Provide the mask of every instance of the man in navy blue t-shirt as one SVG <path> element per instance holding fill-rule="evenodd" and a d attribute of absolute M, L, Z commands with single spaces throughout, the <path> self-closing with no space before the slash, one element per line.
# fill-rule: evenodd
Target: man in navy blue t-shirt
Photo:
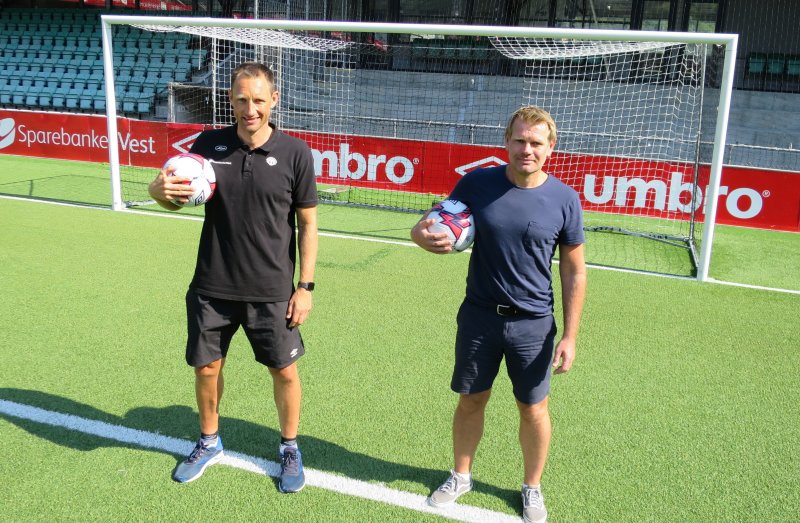
<path fill-rule="evenodd" d="M 577 335 L 586 286 L 583 222 L 579 196 L 575 191 L 544 171 L 543 166 L 553 151 L 556 141 L 556 126 L 550 114 L 538 107 L 528 106 L 519 109 L 511 117 L 505 133 L 505 144 L 509 159 L 508 165 L 469 172 L 459 181 L 449 198 L 463 202 L 471 209 L 475 221 L 476 235 L 469 266 L 465 299 L 458 312 L 454 370 L 450 388 L 460 395 L 453 422 L 454 466 L 450 476 L 428 499 L 432 506 L 447 506 L 472 488 L 471 468 L 483 431 L 484 413 L 501 361 L 505 360 L 520 415 L 519 437 L 523 453 L 524 473 L 522 492 L 524 521 L 546 522 L 547 514 L 541 490 L 541 479 L 547 456 L 551 434 L 548 400 L 551 366 L 556 374 L 568 372 L 575 357 Z M 439 254 L 451 252 L 452 246 L 446 234 L 428 232 L 433 221 L 425 216 L 411 231 L 411 238 L 424 249 Z M 558 246 L 564 332 L 556 346 L 551 264 Z"/>

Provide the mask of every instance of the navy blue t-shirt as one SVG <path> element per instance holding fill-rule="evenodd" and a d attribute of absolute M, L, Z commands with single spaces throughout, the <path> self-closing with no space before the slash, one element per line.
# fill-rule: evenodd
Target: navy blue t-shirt
<path fill-rule="evenodd" d="M 506 165 L 471 171 L 459 181 L 450 195 L 451 199 L 460 200 L 471 209 L 475 221 L 476 235 L 468 270 L 466 294 L 467 300 L 482 306 L 511 305 L 537 316 L 552 315 L 554 305 L 551 266 L 557 244 L 578 245 L 584 243 L 583 219 L 579 196 L 576 191 L 552 176 L 548 176 L 543 184 L 535 188 L 520 188 L 510 182 L 505 175 Z"/>

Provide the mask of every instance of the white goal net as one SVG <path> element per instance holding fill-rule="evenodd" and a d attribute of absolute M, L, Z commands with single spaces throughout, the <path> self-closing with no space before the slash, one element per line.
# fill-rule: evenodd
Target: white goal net
<path fill-rule="evenodd" d="M 730 90 L 720 87 L 728 75 L 725 38 L 702 35 L 569 30 L 556 33 L 541 29 L 308 22 L 118 17 L 104 17 L 109 58 L 116 82 L 112 92 L 122 98 L 109 105 L 109 116 L 119 123 L 153 121 L 153 132 L 163 144 L 164 159 L 191 146 L 191 139 L 204 127 L 229 125 L 233 121 L 227 96 L 232 68 L 245 61 L 260 61 L 274 69 L 281 98 L 272 118 L 279 127 L 306 140 L 312 149 L 321 197 L 325 202 L 421 211 L 448 193 L 460 177 L 471 169 L 505 163 L 503 135 L 509 115 L 521 105 L 534 104 L 549 110 L 558 124 L 559 140 L 546 170 L 579 191 L 583 201 L 590 253 L 595 249 L 597 263 L 641 270 L 692 275 L 702 272 L 701 240 L 709 212 L 707 201 L 714 193 L 715 156 L 700 148 L 701 141 L 724 140 L 724 122 L 719 109 L 729 103 Z M 147 41 L 151 58 L 163 48 L 178 47 L 174 64 L 189 60 L 184 74 L 147 77 L 133 98 L 147 103 L 127 104 L 130 85 L 124 66 L 128 41 Z M 154 175 L 153 164 L 137 165 L 136 155 L 121 155 L 111 163 L 118 179 L 115 206 L 148 204 L 146 186 Z"/>

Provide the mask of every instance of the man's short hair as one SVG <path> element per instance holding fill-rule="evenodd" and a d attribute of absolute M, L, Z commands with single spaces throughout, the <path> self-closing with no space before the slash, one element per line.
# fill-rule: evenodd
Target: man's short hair
<path fill-rule="evenodd" d="M 549 130 L 549 140 L 555 143 L 557 136 L 557 131 L 555 122 L 550 113 L 540 107 L 531 105 L 521 107 L 512 114 L 505 131 L 505 140 L 511 139 L 513 125 L 518 118 L 531 125 L 535 125 L 541 123 L 545 123 Z"/>
<path fill-rule="evenodd" d="M 273 71 L 267 66 L 258 62 L 244 62 L 236 67 L 232 72 L 231 77 L 231 89 L 240 77 L 253 78 L 264 76 L 269 82 L 271 87 L 271 91 L 275 91 L 275 80 Z"/>

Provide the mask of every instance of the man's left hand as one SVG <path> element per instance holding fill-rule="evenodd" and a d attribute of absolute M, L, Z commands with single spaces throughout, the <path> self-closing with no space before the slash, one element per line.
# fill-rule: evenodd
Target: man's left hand
<path fill-rule="evenodd" d="M 561 374 L 569 371 L 575 358 L 576 352 L 576 343 L 572 340 L 562 338 L 559 342 L 556 347 L 552 365 L 554 369 L 554 374 Z"/>
<path fill-rule="evenodd" d="M 292 328 L 303 324 L 307 318 L 313 306 L 313 297 L 311 292 L 302 288 L 297 288 L 290 299 L 287 310 L 286 319 L 290 320 L 289 327 Z"/>

